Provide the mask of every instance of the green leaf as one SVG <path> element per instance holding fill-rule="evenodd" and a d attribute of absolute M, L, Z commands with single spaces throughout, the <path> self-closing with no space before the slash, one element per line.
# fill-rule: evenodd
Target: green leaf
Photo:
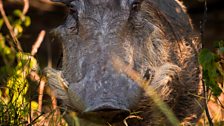
<path fill-rule="evenodd" d="M 217 42 L 219 43 L 219 47 L 224 47 L 224 41 L 222 40 Z"/>
<path fill-rule="evenodd" d="M 11 53 L 11 49 L 9 47 L 5 47 L 3 50 L 4 55 L 10 55 Z"/>
<path fill-rule="evenodd" d="M 200 53 L 199 54 L 199 63 L 203 66 L 201 67 L 205 68 L 213 64 L 217 58 L 217 56 L 213 53 L 211 52 L 207 49 L 202 49 Z"/>
<path fill-rule="evenodd" d="M 209 86 L 211 89 L 213 95 L 218 96 L 222 93 L 222 91 L 218 84 L 213 80 L 208 83 L 210 83 Z"/>
<path fill-rule="evenodd" d="M 31 101 L 31 107 L 34 111 L 37 110 L 38 110 L 38 103 L 35 101 Z"/>
<path fill-rule="evenodd" d="M 23 32 L 23 27 L 20 25 L 15 25 L 14 30 L 14 31 L 16 34 L 17 35 Z"/>
<path fill-rule="evenodd" d="M 0 22 L 0 29 L 1 29 L 4 23 L 4 21 L 1 17 Z"/>
<path fill-rule="evenodd" d="M 211 89 L 213 95 L 218 96 L 222 93 L 222 91 L 218 84 L 216 82 L 214 78 L 211 78 L 208 76 L 209 74 L 207 70 L 205 72 L 203 69 L 203 77 L 205 85 Z"/>
<path fill-rule="evenodd" d="M 25 16 L 25 19 L 24 24 L 26 27 L 30 26 L 31 22 L 31 20 L 29 16 Z"/>
<path fill-rule="evenodd" d="M 213 95 L 216 96 L 220 96 L 220 95 L 222 92 L 221 88 L 218 86 L 217 87 L 217 83 L 214 87 L 213 86 L 211 90 Z"/>
<path fill-rule="evenodd" d="M 17 21 L 16 19 L 13 23 L 14 27 L 16 25 L 21 25 L 22 23 L 22 22 L 19 18 Z"/>
<path fill-rule="evenodd" d="M 220 47 L 219 50 L 221 53 L 224 53 L 224 47 Z"/>
<path fill-rule="evenodd" d="M 217 56 L 213 53 L 210 51 L 206 49 L 203 49 L 199 54 L 199 63 L 202 65 L 203 69 L 203 70 L 207 70 L 208 71 L 208 75 L 210 79 L 213 78 L 217 77 L 218 76 L 217 73 L 216 62 Z"/>
<path fill-rule="evenodd" d="M 18 17 L 24 16 L 23 15 L 23 14 L 21 10 L 17 9 L 13 11 L 13 14 Z"/>
<path fill-rule="evenodd" d="M 5 40 L 4 36 L 2 36 L 1 32 L 0 35 L 0 53 L 5 46 Z"/>
<path fill-rule="evenodd" d="M 218 96 L 220 95 L 222 91 L 219 86 L 217 82 L 216 81 L 217 79 L 220 75 L 218 68 L 217 62 L 216 62 L 218 58 L 218 56 L 207 49 L 203 49 L 199 54 L 199 63 L 202 65 L 203 69 L 203 79 L 206 85 L 206 86 L 210 88 L 213 94 L 213 95 Z"/>

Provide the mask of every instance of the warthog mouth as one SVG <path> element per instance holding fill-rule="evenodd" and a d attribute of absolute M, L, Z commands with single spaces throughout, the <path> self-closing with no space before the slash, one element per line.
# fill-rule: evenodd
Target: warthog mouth
<path fill-rule="evenodd" d="M 118 108 L 111 103 L 103 103 L 105 104 L 98 105 L 94 107 L 90 107 L 86 109 L 83 113 L 81 113 L 80 117 L 83 118 L 87 119 L 93 122 L 100 123 L 112 123 L 119 122 L 123 120 L 128 116 L 130 115 L 130 111 L 128 109 L 124 108 Z"/>
<path fill-rule="evenodd" d="M 122 121 L 131 114 L 130 113 L 128 110 L 115 109 L 107 108 L 103 108 L 105 109 L 100 109 L 88 112 L 85 112 L 80 115 L 80 118 L 84 118 L 93 122 L 98 123 L 104 123 L 102 124 L 109 123 L 114 123 Z"/>

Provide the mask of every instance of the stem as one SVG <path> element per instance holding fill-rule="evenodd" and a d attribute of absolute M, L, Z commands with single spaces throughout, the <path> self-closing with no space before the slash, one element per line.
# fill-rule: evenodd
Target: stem
<path fill-rule="evenodd" d="M 204 3 L 204 13 L 202 21 L 200 23 L 200 31 L 202 46 L 204 42 L 204 37 L 205 25 L 207 21 L 207 1 L 205 0 Z M 210 126 L 213 126 L 213 124 L 211 116 L 210 116 L 207 104 L 208 103 L 208 99 L 207 95 L 208 96 L 207 92 L 208 92 L 207 88 L 203 80 L 203 86 L 204 98 L 205 110 L 208 121 Z"/>
<path fill-rule="evenodd" d="M 4 21 L 6 25 L 6 27 L 7 27 L 14 42 L 18 50 L 18 51 L 22 52 L 23 51 L 21 47 L 20 43 L 17 38 L 14 32 L 13 33 L 13 28 L 10 23 L 6 15 L 3 7 L 2 0 L 0 0 L 0 11 Z"/>
<path fill-rule="evenodd" d="M 24 15 L 26 15 L 27 11 L 28 13 L 29 7 L 29 0 L 22 0 L 24 1 L 23 14 Z"/>
<path fill-rule="evenodd" d="M 213 126 L 213 124 L 211 116 L 210 116 L 207 104 L 208 103 L 207 92 L 206 87 L 204 81 L 203 84 L 204 97 L 205 101 L 204 99 L 205 109 L 206 115 L 210 126 Z"/>

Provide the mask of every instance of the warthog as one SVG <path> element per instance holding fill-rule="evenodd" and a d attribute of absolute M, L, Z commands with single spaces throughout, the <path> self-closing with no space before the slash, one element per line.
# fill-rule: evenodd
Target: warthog
<path fill-rule="evenodd" d="M 171 109 L 180 122 L 185 124 L 196 122 L 202 111 L 200 95 L 202 95 L 200 69 L 197 59 L 197 55 L 200 48 L 200 42 L 192 27 L 191 22 L 182 5 L 177 0 L 51 0 L 55 2 L 61 2 L 68 6 L 70 10 L 65 23 L 52 31 L 52 34 L 62 43 L 63 57 L 61 70 L 56 70 L 52 68 L 46 68 L 45 73 L 48 79 L 48 83 L 55 93 L 58 99 L 61 99 L 62 105 L 66 112 L 65 117 L 71 126 L 73 122 L 69 112 L 75 112 L 80 120 L 80 125 L 85 126 L 98 125 L 102 126 L 107 125 L 122 126 L 126 125 L 133 126 L 166 125 L 171 125 L 170 122 L 164 114 L 154 103 L 151 97 L 146 94 L 144 89 L 140 86 L 136 80 L 123 71 L 126 67 L 117 68 L 113 59 L 118 59 L 141 78 L 148 82 L 146 86 L 152 87 L 158 94 L 161 98 Z"/>

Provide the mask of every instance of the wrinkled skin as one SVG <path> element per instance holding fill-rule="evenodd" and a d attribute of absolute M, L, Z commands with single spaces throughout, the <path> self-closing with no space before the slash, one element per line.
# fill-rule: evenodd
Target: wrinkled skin
<path fill-rule="evenodd" d="M 67 113 L 72 112 L 76 112 L 81 121 L 81 126 L 87 126 L 96 125 L 103 126 L 109 124 L 117 126 L 123 126 L 123 120 L 132 112 L 138 112 L 138 116 L 142 117 L 143 121 L 135 118 L 126 120 L 129 126 L 170 125 L 167 119 L 153 103 L 150 97 L 145 95 L 144 91 L 133 78 L 131 78 L 113 65 L 113 61 L 114 57 L 118 57 L 143 79 L 148 81 L 150 86 L 154 88 L 165 102 L 170 106 L 174 113 L 181 122 L 186 124 L 196 122 L 202 111 L 200 107 L 201 100 L 197 95 L 202 95 L 200 88 L 201 88 L 200 70 L 197 60 L 197 53 L 200 48 L 200 44 L 197 37 L 194 33 L 190 20 L 180 3 L 174 0 L 52 0 L 56 2 L 61 2 L 67 5 L 71 9 L 65 23 L 57 28 L 51 33 L 62 43 L 63 49 L 63 61 L 61 71 L 49 68 L 45 68 L 45 73 L 48 78 L 49 84 L 57 96 L 62 101 Z M 70 116 L 65 115 L 66 120 L 73 126 Z"/>

